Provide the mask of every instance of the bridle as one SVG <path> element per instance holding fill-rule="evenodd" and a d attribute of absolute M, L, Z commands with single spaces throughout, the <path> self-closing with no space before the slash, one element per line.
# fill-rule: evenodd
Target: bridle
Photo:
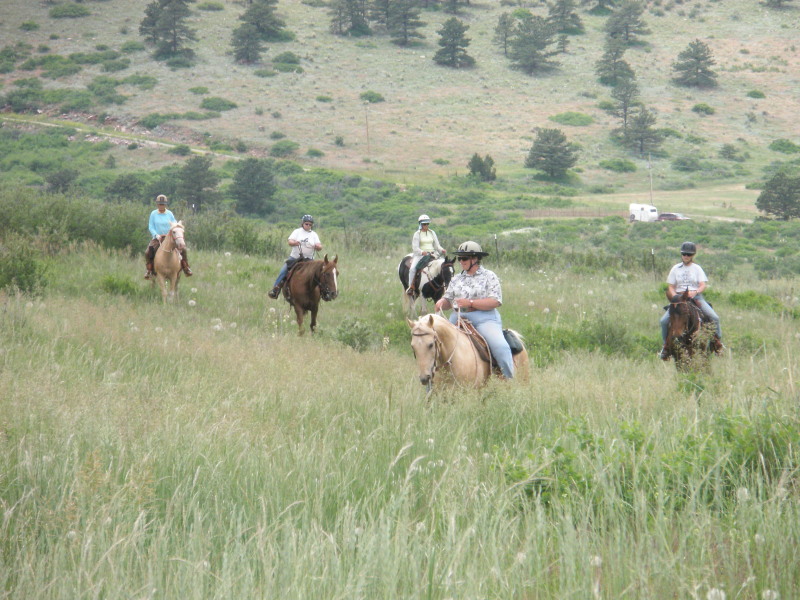
<path fill-rule="evenodd" d="M 319 272 L 314 274 L 312 282 L 313 286 L 319 287 L 321 295 L 324 300 L 328 300 L 334 297 L 334 293 L 327 284 L 323 284 L 321 276 L 324 272 L 324 264 Z M 336 268 L 335 266 L 332 266 L 332 270 Z"/>
<path fill-rule="evenodd" d="M 457 344 L 453 344 L 453 349 L 449 356 L 446 360 L 439 362 L 444 350 L 443 345 L 434 328 L 429 331 L 418 332 L 417 330 L 412 331 L 412 336 L 417 337 L 421 337 L 432 336 L 434 340 L 434 349 L 432 363 L 430 367 L 430 379 L 428 385 L 432 386 L 433 380 L 437 369 L 451 364 L 452 359 L 455 354 L 457 348 Z"/>

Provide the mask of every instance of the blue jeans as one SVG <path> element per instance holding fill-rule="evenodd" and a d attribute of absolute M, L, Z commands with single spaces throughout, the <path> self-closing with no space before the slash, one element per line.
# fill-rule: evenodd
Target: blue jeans
<path fill-rule="evenodd" d="M 501 318 L 497 309 L 482 311 L 478 310 L 466 313 L 461 313 L 462 318 L 470 321 L 488 344 L 491 353 L 500 368 L 503 375 L 508 379 L 512 379 L 514 375 L 514 368 L 513 359 L 510 348 L 503 335 Z M 451 323 L 456 324 L 458 316 L 454 309 L 450 317 Z"/>
<path fill-rule="evenodd" d="M 289 268 L 287 263 L 285 262 L 282 267 L 275 282 L 273 287 L 276 287 L 282 283 L 286 276 L 288 272 Z"/>
<path fill-rule="evenodd" d="M 720 318 L 719 317 L 708 302 L 703 297 L 701 293 L 695 297 L 706 320 L 715 323 L 716 333 L 720 340 L 722 339 L 721 332 Z M 668 332 L 669 310 L 666 310 L 660 321 L 663 342 L 665 343 L 667 338 Z"/>

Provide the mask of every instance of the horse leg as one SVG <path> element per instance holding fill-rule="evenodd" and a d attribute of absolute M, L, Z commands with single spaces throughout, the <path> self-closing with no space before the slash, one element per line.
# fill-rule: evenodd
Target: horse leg
<path fill-rule="evenodd" d="M 313 309 L 309 312 L 311 312 L 311 320 L 310 329 L 312 333 L 315 333 L 317 321 L 316 319 L 318 310 L 317 309 Z"/>
<path fill-rule="evenodd" d="M 294 304 L 294 308 L 296 313 L 296 320 L 298 325 L 299 335 L 304 335 L 303 323 L 304 319 L 304 312 L 302 308 Z"/>
<path fill-rule="evenodd" d="M 157 280 L 161 290 L 162 300 L 165 305 L 167 302 L 167 296 L 168 294 L 166 286 L 166 279 L 164 275 L 160 273 L 157 273 Z"/>

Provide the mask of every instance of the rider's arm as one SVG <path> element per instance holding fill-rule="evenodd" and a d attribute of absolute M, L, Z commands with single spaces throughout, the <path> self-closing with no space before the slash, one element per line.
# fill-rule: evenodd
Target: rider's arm
<path fill-rule="evenodd" d="M 670 284 L 668 285 L 667 296 L 670 300 L 671 299 L 676 295 L 676 291 L 675 286 L 674 284 Z"/>
<path fill-rule="evenodd" d="M 422 253 L 420 249 L 420 240 L 419 231 L 416 231 L 412 237 L 412 254 L 419 257 Z"/>
<path fill-rule="evenodd" d="M 693 297 L 699 294 L 702 294 L 706 288 L 707 284 L 707 282 L 703 281 L 701 281 L 698 286 L 698 289 L 692 295 L 691 293 L 691 297 Z"/>
<path fill-rule="evenodd" d="M 155 223 L 155 215 L 157 211 L 152 211 L 149 220 L 148 228 L 152 238 L 156 237 L 157 233 Z"/>
<path fill-rule="evenodd" d="M 452 308 L 451 301 L 443 297 L 435 303 L 435 308 L 437 311 L 446 310 Z"/>

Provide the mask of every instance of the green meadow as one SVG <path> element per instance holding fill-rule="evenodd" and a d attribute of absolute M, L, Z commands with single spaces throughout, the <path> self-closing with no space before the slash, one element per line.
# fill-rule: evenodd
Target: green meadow
<path fill-rule="evenodd" d="M 43 285 L 27 295 L 5 290 L 0 312 L 0 586 L 6 598 L 741 598 L 764 599 L 798 597 L 798 421 L 796 291 L 793 276 L 759 277 L 753 265 L 771 238 L 791 239 L 795 224 L 747 225 L 705 224 L 740 252 L 745 239 L 752 247 L 750 261 L 733 261 L 731 251 L 701 247 L 698 262 L 708 268 L 728 350 L 705 369 L 684 373 L 656 359 L 665 272 L 677 253 L 671 240 L 658 247 L 657 268 L 624 250 L 652 225 L 682 241 L 681 223 L 623 225 L 618 232 L 608 220 L 588 221 L 594 231 L 613 230 L 622 247 L 588 233 L 585 221 L 542 221 L 538 251 L 524 241 L 503 241 L 485 263 L 503 279 L 503 322 L 525 334 L 532 359 L 530 383 L 494 381 L 481 390 L 438 389 L 429 397 L 417 377 L 395 269 L 406 243 L 375 239 L 367 252 L 335 227 L 319 229 L 326 251 L 339 257 L 341 296 L 321 307 L 319 333 L 299 337 L 288 304 L 266 298 L 283 253 L 245 253 L 224 248 L 192 250 L 194 277 L 181 279 L 179 301 L 167 307 L 143 276 L 138 252 L 51 233 L 51 251 L 37 254 Z M 570 252 L 547 252 L 548 233 L 572 241 Z"/>

